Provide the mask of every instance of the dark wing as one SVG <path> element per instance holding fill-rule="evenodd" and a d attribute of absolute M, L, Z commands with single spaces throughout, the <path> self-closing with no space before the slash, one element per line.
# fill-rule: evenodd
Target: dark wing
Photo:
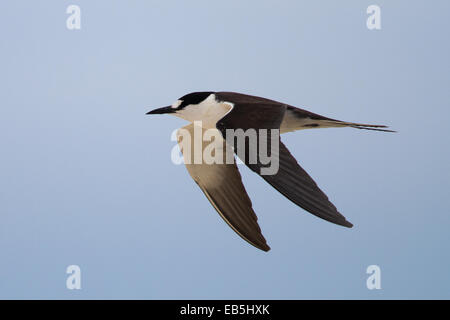
<path fill-rule="evenodd" d="M 241 176 L 234 161 L 233 151 L 225 147 L 225 142 L 222 138 L 219 132 L 217 132 L 217 139 L 210 143 L 203 143 L 201 150 L 203 154 L 207 145 L 214 143 L 214 154 L 222 154 L 222 164 L 214 163 L 208 164 L 201 158 L 200 164 L 195 164 L 194 159 L 195 146 L 194 131 L 194 125 L 191 124 L 178 130 L 178 140 L 188 172 L 204 193 L 213 206 L 229 226 L 240 236 L 245 240 L 254 246 L 264 251 L 270 250 L 257 222 L 257 216 L 253 210 L 251 201 L 242 183 Z M 231 155 L 232 163 L 226 164 L 227 150 Z M 203 134 L 206 129 L 195 127 Z"/>
<path fill-rule="evenodd" d="M 279 139 L 279 130 L 277 138 L 279 145 L 278 152 L 279 170 L 273 175 L 261 174 L 261 169 L 268 166 L 259 158 L 258 151 L 256 164 L 251 162 L 249 155 L 259 148 L 262 139 L 258 129 L 279 129 L 284 117 L 287 108 L 285 104 L 265 99 L 233 93 L 224 92 L 215 94 L 220 101 L 234 104 L 234 108 L 217 123 L 217 127 L 225 139 L 227 139 L 227 129 L 257 129 L 257 145 L 253 147 L 252 143 L 239 144 L 236 139 L 227 141 L 234 146 L 236 153 L 249 168 L 258 174 L 282 194 L 300 207 L 321 218 L 334 223 L 348 227 L 353 226 L 337 210 L 324 193 L 307 173 L 303 170 L 289 151 Z M 267 150 L 271 150 L 271 134 L 267 134 L 269 138 L 265 140 Z M 245 156 L 243 160 L 239 151 L 245 148 Z"/>
<path fill-rule="evenodd" d="M 297 162 L 283 143 L 280 140 L 279 151 L 279 169 L 276 175 L 262 175 L 263 178 L 283 195 L 293 202 L 309 212 L 321 218 L 336 224 L 352 228 L 352 224 L 346 220 L 344 216 L 338 212 L 336 208 L 329 200 L 325 193 L 319 188 L 315 182 L 301 166 Z"/>

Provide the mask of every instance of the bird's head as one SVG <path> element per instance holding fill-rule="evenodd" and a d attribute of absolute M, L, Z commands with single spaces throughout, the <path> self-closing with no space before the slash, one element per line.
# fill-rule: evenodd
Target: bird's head
<path fill-rule="evenodd" d="M 189 120 L 190 116 L 197 113 L 200 104 L 204 102 L 208 99 L 214 99 L 214 97 L 210 95 L 215 92 L 193 92 L 195 93 L 190 93 L 180 98 L 171 105 L 164 107 L 155 109 L 151 111 L 147 112 L 147 114 L 172 114 L 179 117 Z"/>

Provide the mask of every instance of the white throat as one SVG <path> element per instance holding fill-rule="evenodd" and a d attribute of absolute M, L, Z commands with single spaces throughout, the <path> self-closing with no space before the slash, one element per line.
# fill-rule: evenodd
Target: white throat
<path fill-rule="evenodd" d="M 198 104 L 194 105 L 189 105 L 182 109 L 173 114 L 174 115 L 190 122 L 201 121 L 203 128 L 216 128 L 216 123 L 232 109 L 233 105 L 229 103 L 225 102 L 218 102 L 215 98 L 215 94 L 210 94 L 205 100 Z"/>

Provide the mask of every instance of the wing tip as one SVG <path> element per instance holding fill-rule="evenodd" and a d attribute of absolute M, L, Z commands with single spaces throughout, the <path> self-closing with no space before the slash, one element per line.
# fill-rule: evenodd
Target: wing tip
<path fill-rule="evenodd" d="M 319 218 L 321 218 L 327 221 L 337 225 L 342 226 L 349 228 L 352 228 L 353 226 L 353 224 L 345 219 L 345 218 L 341 216 L 342 217 L 336 218 L 332 218 L 332 219 L 319 216 Z"/>
<path fill-rule="evenodd" d="M 353 226 L 353 224 L 346 220 L 344 222 L 340 223 L 340 225 L 350 228 L 354 227 Z"/>

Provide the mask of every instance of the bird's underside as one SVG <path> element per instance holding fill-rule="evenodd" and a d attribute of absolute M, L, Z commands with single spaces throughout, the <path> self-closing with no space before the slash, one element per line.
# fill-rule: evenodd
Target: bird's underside
<path fill-rule="evenodd" d="M 233 163 L 227 163 L 225 159 L 228 153 L 232 152 L 230 148 L 226 148 L 226 142 L 222 139 L 214 142 L 216 150 L 216 152 L 223 151 L 223 160 L 221 164 L 208 164 L 204 162 L 198 164 L 194 164 L 194 134 L 194 125 L 192 123 L 180 129 L 186 130 L 191 134 L 182 136 L 178 135 L 180 146 L 186 167 L 193 180 L 195 181 L 219 214 L 232 229 L 245 240 L 259 249 L 266 251 L 270 250 L 257 222 L 257 216 L 253 210 L 251 201 L 242 183 L 241 176 L 235 162 L 233 156 Z M 184 147 L 186 144 L 185 137 L 190 138 L 191 152 L 187 152 Z M 202 146 L 202 153 L 207 145 L 206 144 Z M 207 129 L 201 128 L 203 134 Z"/>
<path fill-rule="evenodd" d="M 233 149 L 228 148 L 225 139 L 227 129 L 280 129 L 280 133 L 290 132 L 302 129 L 332 127 L 350 127 L 373 130 L 388 131 L 385 126 L 361 124 L 330 119 L 307 111 L 274 101 L 262 98 L 229 92 L 215 92 L 218 101 L 232 105 L 231 110 L 217 122 L 216 129 L 221 133 L 222 139 L 215 141 L 215 147 L 223 151 L 224 159 Z M 257 222 L 257 216 L 253 210 L 251 201 L 242 183 L 241 176 L 235 162 L 218 164 L 194 164 L 193 158 L 193 152 L 186 153 L 181 142 L 180 147 L 183 154 L 188 172 L 220 215 L 235 232 L 251 244 L 260 249 L 266 251 L 270 250 Z M 251 170 L 257 173 L 284 196 L 307 211 L 321 218 L 336 224 L 348 227 L 353 227 L 330 201 L 325 194 L 308 174 L 297 162 L 283 143 L 279 140 L 278 156 L 279 162 L 279 170 L 273 175 L 261 175 L 260 170 L 263 166 L 262 162 L 251 163 L 246 159 L 241 159 Z M 192 133 L 191 146 L 195 143 L 194 138 L 194 123 L 181 128 Z M 202 133 L 207 129 L 202 128 Z M 258 143 L 260 138 L 258 134 Z"/>

